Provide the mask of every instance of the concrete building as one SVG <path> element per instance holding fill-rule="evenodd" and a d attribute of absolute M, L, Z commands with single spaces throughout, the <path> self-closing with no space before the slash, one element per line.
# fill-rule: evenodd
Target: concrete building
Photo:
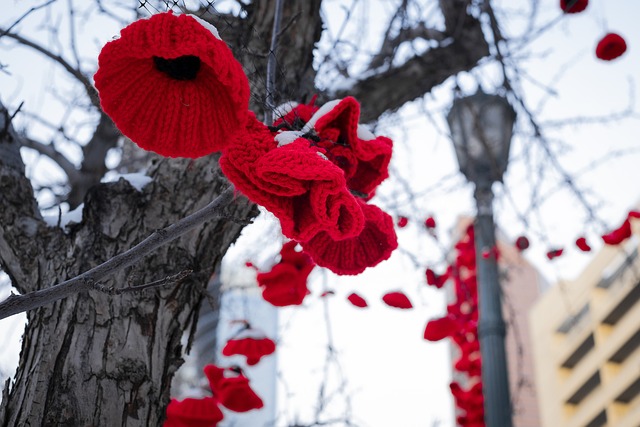
<path fill-rule="evenodd" d="M 546 292 L 530 312 L 530 323 L 534 349 L 537 388 L 543 427 L 640 427 L 640 266 L 638 255 L 638 237 L 634 236 L 619 246 L 603 248 L 576 280 L 560 283 Z"/>

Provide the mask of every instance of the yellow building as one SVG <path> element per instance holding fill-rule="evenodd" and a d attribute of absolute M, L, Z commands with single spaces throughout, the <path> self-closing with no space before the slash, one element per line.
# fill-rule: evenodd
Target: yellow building
<path fill-rule="evenodd" d="M 543 427 L 640 427 L 640 262 L 638 258 L 638 238 L 635 236 L 617 247 L 604 247 L 575 281 L 560 283 L 547 291 L 538 301 L 530 312 L 529 322 L 533 348 L 537 393 Z"/>

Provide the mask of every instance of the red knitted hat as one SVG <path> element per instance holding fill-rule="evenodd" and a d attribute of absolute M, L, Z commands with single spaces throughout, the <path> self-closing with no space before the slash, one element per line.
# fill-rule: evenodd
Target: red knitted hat
<path fill-rule="evenodd" d="M 365 225 L 361 232 L 358 236 L 337 241 L 332 238 L 328 232 L 319 233 L 307 242 L 301 242 L 303 249 L 311 255 L 312 259 L 319 265 L 327 268 L 339 275 L 355 275 L 361 273 L 368 267 L 372 267 L 389 258 L 393 250 L 397 248 L 397 239 L 392 218 L 376 206 L 359 201 L 365 218 Z"/>
<path fill-rule="evenodd" d="M 177 15 L 168 12 L 156 14 L 147 19 L 141 19 L 122 29 L 120 38 L 106 44 L 98 57 L 99 68 L 94 78 L 104 112 L 109 115 L 122 133 L 130 138 L 142 148 L 169 157 L 200 157 L 222 149 L 231 133 L 244 125 L 248 113 L 249 89 L 248 80 L 241 66 L 225 43 L 221 40 L 213 26 L 192 15 Z"/>
<path fill-rule="evenodd" d="M 252 117 L 245 131 L 234 135 L 220 160 L 222 170 L 232 183 L 251 200 L 263 206 L 280 220 L 283 234 L 292 239 L 305 242 L 323 230 L 336 239 L 343 239 L 358 235 L 364 226 L 364 216 L 358 202 L 348 191 L 343 172 L 336 166 L 321 156 L 308 140 L 300 138 L 282 147 L 278 147 L 273 135 L 268 128 Z"/>
<path fill-rule="evenodd" d="M 167 417 L 162 427 L 182 427 L 186 426 L 195 427 L 210 427 L 214 426 L 224 418 L 223 414 L 219 407 L 216 399 L 212 397 L 206 397 L 199 399 L 191 398 L 187 398 L 181 401 L 174 399 L 171 400 L 166 410 Z"/>

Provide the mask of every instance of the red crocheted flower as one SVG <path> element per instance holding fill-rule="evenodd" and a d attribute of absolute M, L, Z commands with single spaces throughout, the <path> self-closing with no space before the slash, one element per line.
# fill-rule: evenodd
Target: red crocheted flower
<path fill-rule="evenodd" d="M 232 183 L 251 200 L 263 206 L 279 219 L 285 236 L 298 241 L 305 241 L 322 231 L 337 239 L 342 239 L 359 235 L 364 225 L 364 216 L 358 203 L 347 189 L 344 174 L 337 166 L 322 157 L 307 139 L 300 138 L 280 148 L 269 129 L 252 116 L 246 130 L 235 135 L 220 159 L 221 168 Z"/>
<path fill-rule="evenodd" d="M 360 115 L 360 105 L 352 96 L 330 102 L 321 107 L 308 122 L 303 131 L 308 131 L 313 129 L 319 138 L 318 146 L 324 149 L 327 157 L 344 171 L 349 188 L 365 197 L 372 193 L 378 185 L 388 177 L 388 168 L 392 153 L 392 140 L 383 136 L 377 137 L 358 123 Z"/>
<path fill-rule="evenodd" d="M 579 237 L 576 241 L 576 245 L 580 250 L 584 252 L 588 252 L 591 251 L 591 248 L 587 242 L 585 237 Z"/>
<path fill-rule="evenodd" d="M 408 297 L 402 292 L 397 291 L 395 292 L 390 292 L 385 294 L 382 299 L 386 304 L 392 307 L 402 309 L 410 309 L 414 307 Z"/>
<path fill-rule="evenodd" d="M 166 410 L 167 417 L 162 427 L 213 427 L 224 418 L 223 414 L 219 407 L 216 399 L 212 397 L 205 397 L 200 399 L 191 398 L 187 398 L 181 401 L 174 399 L 171 400 Z"/>
<path fill-rule="evenodd" d="M 99 55 L 97 72 L 94 77 L 104 112 L 109 115 L 120 131 L 145 150 L 153 151 L 164 156 L 197 158 L 222 149 L 231 133 L 245 122 L 248 114 L 249 88 L 248 81 L 241 66 L 225 43 L 221 41 L 214 27 L 198 18 L 190 15 L 177 15 L 167 12 L 154 15 L 148 19 L 141 19 L 122 29 L 120 38 L 106 44 Z"/>
<path fill-rule="evenodd" d="M 609 33 L 604 36 L 598 43 L 596 47 L 596 54 L 597 58 L 608 61 L 610 61 L 621 56 L 626 51 L 627 47 L 625 40 L 619 35 L 614 33 Z"/>
<path fill-rule="evenodd" d="M 392 218 L 376 206 L 366 204 L 358 199 L 365 218 L 365 224 L 360 234 L 354 237 L 341 240 L 334 240 L 330 234 L 322 231 L 306 242 L 301 242 L 304 251 L 308 253 L 319 266 L 325 267 L 339 275 L 355 275 L 361 273 L 368 267 L 372 267 L 389 258 L 392 252 L 398 245 Z"/>
<path fill-rule="evenodd" d="M 563 11 L 563 12 L 572 14 L 574 13 L 578 13 L 583 11 L 587 8 L 588 4 L 588 0 L 560 0 L 560 7 Z"/>
<path fill-rule="evenodd" d="M 291 103 L 281 106 L 276 109 L 276 113 L 279 115 L 273 123 L 274 127 L 281 127 L 282 129 L 293 130 L 301 130 L 311 118 L 316 111 L 320 108 L 314 104 L 317 96 L 314 96 L 308 104 Z"/>
<path fill-rule="evenodd" d="M 617 245 L 621 243 L 628 238 L 631 237 L 632 231 L 630 221 L 628 216 L 623 222 L 621 226 L 607 234 L 603 235 L 602 238 L 605 244 L 610 245 Z"/>
<path fill-rule="evenodd" d="M 203 369 L 209 381 L 211 389 L 222 405 L 231 410 L 237 412 L 246 412 L 255 409 L 259 409 L 264 406 L 263 402 L 250 386 L 249 381 L 239 368 L 221 368 L 214 365 L 208 365 Z"/>
<path fill-rule="evenodd" d="M 269 355 L 275 352 L 276 348 L 275 342 L 269 338 L 265 336 L 265 334 L 259 330 L 248 327 L 242 330 L 235 336 L 227 341 L 222 351 L 223 356 L 241 355 L 245 356 L 248 365 L 252 366 L 258 363 L 262 357 Z"/>
<path fill-rule="evenodd" d="M 357 307 L 362 308 L 368 307 L 366 300 L 359 295 L 355 293 L 351 293 L 347 298 L 349 302 L 353 305 Z"/>

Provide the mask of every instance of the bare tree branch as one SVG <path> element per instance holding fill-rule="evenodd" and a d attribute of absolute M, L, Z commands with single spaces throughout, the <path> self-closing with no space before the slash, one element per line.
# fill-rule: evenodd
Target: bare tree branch
<path fill-rule="evenodd" d="M 78 181 L 80 174 L 75 165 L 66 158 L 63 154 L 56 150 L 52 143 L 48 144 L 44 144 L 26 136 L 19 139 L 23 146 L 34 150 L 43 155 L 47 156 L 57 164 L 66 174 L 70 182 Z"/>
<path fill-rule="evenodd" d="M 98 94 L 90 80 L 80 70 L 75 68 L 62 57 L 53 53 L 49 50 L 35 42 L 27 39 L 19 35 L 0 28 L 0 34 L 13 39 L 23 45 L 31 48 L 41 53 L 60 65 L 83 85 L 91 101 L 92 105 L 99 109 L 100 105 Z"/>
<path fill-rule="evenodd" d="M 155 232 L 134 247 L 83 273 L 73 278 L 56 285 L 29 293 L 25 295 L 12 295 L 0 304 L 0 320 L 18 313 L 34 309 L 74 294 L 87 291 L 94 288 L 96 284 L 120 270 L 137 263 L 147 255 L 159 247 L 169 242 L 209 220 L 224 216 L 222 210 L 232 199 L 234 195 L 234 187 L 230 187 L 203 208 L 169 226 Z"/>

